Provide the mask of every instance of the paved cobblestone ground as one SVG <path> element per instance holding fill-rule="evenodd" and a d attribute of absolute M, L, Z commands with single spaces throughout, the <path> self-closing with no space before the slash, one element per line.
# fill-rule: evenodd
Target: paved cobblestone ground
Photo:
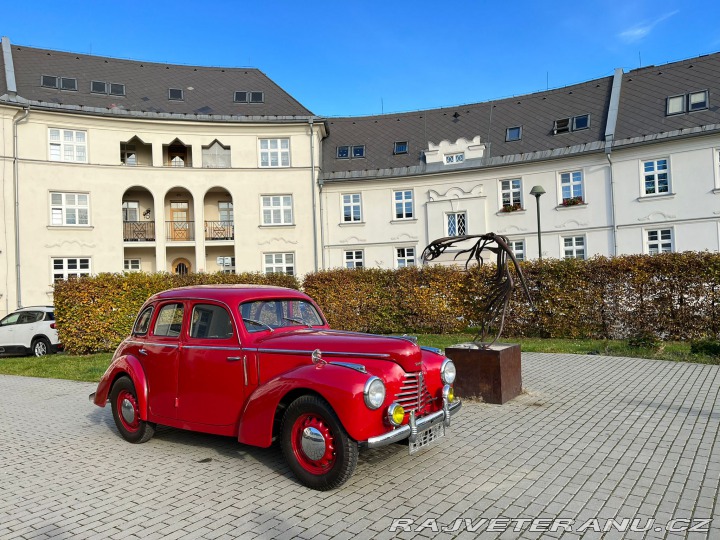
<path fill-rule="evenodd" d="M 277 447 L 260 449 L 240 445 L 231 439 L 163 428 L 145 445 L 128 445 L 116 432 L 109 407 L 100 410 L 86 400 L 95 385 L 64 381 L 0 376 L 0 538 L 130 539 L 135 538 L 355 538 L 560 538 L 720 538 L 720 508 L 717 501 L 720 478 L 720 367 L 623 358 L 525 353 L 523 359 L 525 394 L 502 406 L 466 402 L 444 439 L 413 457 L 400 445 L 361 453 L 356 473 L 344 487 L 328 494 L 311 491 L 294 481 Z M 505 532 L 489 532 L 480 518 L 558 518 L 573 520 L 573 531 L 531 531 L 529 524 L 511 523 Z M 649 532 L 595 532 L 593 524 L 583 533 L 576 528 L 596 517 L 601 528 L 612 517 L 656 521 Z M 676 519 L 713 519 L 709 533 L 672 533 L 657 529 Z M 429 518 L 435 518 L 439 527 L 452 528 L 456 519 L 469 519 L 478 532 L 469 532 L 465 521 L 453 532 L 433 532 Z M 394 518 L 415 519 L 410 532 L 389 532 Z"/>

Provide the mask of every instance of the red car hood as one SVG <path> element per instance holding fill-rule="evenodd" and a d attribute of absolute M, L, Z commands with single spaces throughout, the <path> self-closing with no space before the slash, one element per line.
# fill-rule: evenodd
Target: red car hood
<path fill-rule="evenodd" d="M 406 338 L 330 330 L 298 330 L 294 331 L 272 334 L 257 343 L 258 347 L 261 351 L 296 351 L 304 353 L 319 349 L 327 361 L 331 361 L 335 357 L 361 363 L 363 358 L 387 359 L 396 362 L 407 372 L 415 372 L 420 369 L 421 361 L 421 351 L 418 345 Z"/>

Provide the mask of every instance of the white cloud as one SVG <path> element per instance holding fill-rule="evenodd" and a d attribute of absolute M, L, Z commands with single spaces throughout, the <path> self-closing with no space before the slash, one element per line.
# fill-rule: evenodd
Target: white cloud
<path fill-rule="evenodd" d="M 643 22 L 635 25 L 618 34 L 619 38 L 627 43 L 633 43 L 641 40 L 651 33 L 655 26 L 678 13 L 678 11 L 676 10 L 665 14 L 651 22 Z"/>

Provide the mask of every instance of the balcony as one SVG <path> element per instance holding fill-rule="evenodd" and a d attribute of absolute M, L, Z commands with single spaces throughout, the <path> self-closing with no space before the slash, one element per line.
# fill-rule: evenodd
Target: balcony
<path fill-rule="evenodd" d="M 230 221 L 205 221 L 205 240 L 234 240 L 234 224 Z"/>
<path fill-rule="evenodd" d="M 166 221 L 166 238 L 168 241 L 183 242 L 195 240 L 194 221 Z"/>
<path fill-rule="evenodd" d="M 142 222 L 136 221 L 123 221 L 123 237 L 125 242 L 150 242 L 155 241 L 155 221 L 146 221 Z"/>

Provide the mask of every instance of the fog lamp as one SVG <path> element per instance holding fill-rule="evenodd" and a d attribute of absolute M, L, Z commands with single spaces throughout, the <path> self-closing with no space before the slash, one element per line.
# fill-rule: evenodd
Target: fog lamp
<path fill-rule="evenodd" d="M 405 412 L 403 407 L 396 403 L 392 403 L 388 408 L 388 418 L 391 424 L 397 426 L 401 425 L 404 419 Z"/>
<path fill-rule="evenodd" d="M 447 385 L 443 388 L 443 397 L 448 403 L 452 403 L 455 399 L 454 390 L 451 386 Z"/>

